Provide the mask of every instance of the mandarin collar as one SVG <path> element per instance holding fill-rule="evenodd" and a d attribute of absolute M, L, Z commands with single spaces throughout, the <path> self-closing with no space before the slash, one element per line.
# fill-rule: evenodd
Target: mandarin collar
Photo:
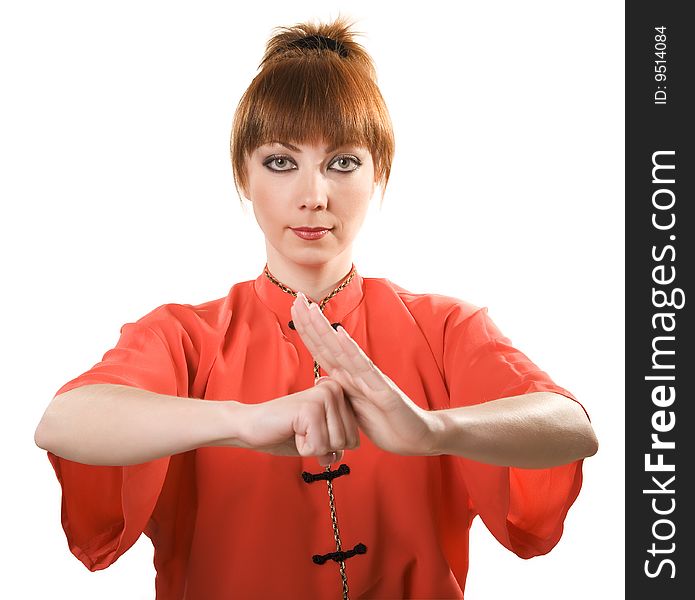
<path fill-rule="evenodd" d="M 295 298 L 295 296 L 281 289 L 266 276 L 264 271 L 254 280 L 254 288 L 258 297 L 269 309 L 275 313 L 281 322 L 287 323 L 292 319 L 290 310 Z M 349 284 L 329 300 L 324 306 L 323 313 L 330 322 L 339 322 L 359 305 L 363 297 L 363 279 L 355 269 L 355 273 Z M 354 262 L 351 269 L 339 283 L 336 288 L 346 279 L 354 267 Z"/>

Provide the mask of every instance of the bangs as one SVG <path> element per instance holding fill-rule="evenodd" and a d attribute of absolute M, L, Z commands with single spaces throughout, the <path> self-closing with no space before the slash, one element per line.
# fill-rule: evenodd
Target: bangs
<path fill-rule="evenodd" d="M 373 141 L 381 119 L 373 102 L 367 101 L 379 92 L 370 80 L 345 77 L 351 73 L 338 72 L 326 61 L 288 61 L 279 68 L 270 69 L 258 86 L 253 101 L 249 103 L 250 113 L 246 120 L 248 142 L 252 148 L 277 140 L 299 143 L 314 143 L 323 140 L 339 145 L 357 143 L 369 147 Z"/>

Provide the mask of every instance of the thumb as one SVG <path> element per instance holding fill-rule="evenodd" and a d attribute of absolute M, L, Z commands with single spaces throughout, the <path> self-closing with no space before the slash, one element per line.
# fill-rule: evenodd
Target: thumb
<path fill-rule="evenodd" d="M 329 466 L 332 464 L 337 463 L 341 461 L 344 453 L 342 449 L 341 450 L 317 457 L 320 466 L 323 467 Z"/>
<path fill-rule="evenodd" d="M 315 381 L 314 385 L 318 385 L 321 382 L 325 380 L 329 380 L 331 378 L 327 376 L 321 376 Z"/>

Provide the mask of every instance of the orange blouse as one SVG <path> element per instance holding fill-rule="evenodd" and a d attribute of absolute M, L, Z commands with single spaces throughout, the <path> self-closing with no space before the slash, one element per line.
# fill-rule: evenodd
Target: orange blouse
<path fill-rule="evenodd" d="M 118 467 L 84 465 L 47 453 L 62 487 L 62 523 L 72 553 L 91 571 L 107 568 L 134 544 L 143 531 L 153 542 L 157 600 L 209 600 L 287 598 L 342 598 L 342 587 L 337 563 L 314 564 L 312 556 L 335 551 L 325 482 L 305 483 L 302 472 L 322 472 L 315 458 L 281 457 L 239 448 L 205 447 L 138 465 Z M 568 465 L 536 470 L 492 466 L 449 455 L 432 457 L 402 456 L 382 451 L 362 434 L 360 447 L 342 458 L 351 472 L 334 480 L 335 503 L 344 551 L 363 543 L 367 552 L 345 559 L 351 598 L 462 598 L 468 566 L 468 538 L 471 522 L 478 514 L 492 534 L 505 546 L 524 559 L 549 552 L 561 538 L 565 515 L 579 493 L 582 479 L 581 460 Z M 313 360 L 290 321 L 293 298 L 262 274 L 258 278 L 234 285 L 226 297 L 198 305 L 164 304 L 133 323 L 124 324 L 118 344 L 88 371 L 62 386 L 57 393 L 92 383 L 122 384 L 171 396 L 259 403 L 313 386 Z M 330 323 L 340 323 L 373 361 L 415 404 L 433 410 L 463 406 L 536 391 L 553 391 L 577 400 L 510 344 L 489 318 L 486 310 L 444 295 L 412 293 L 383 278 L 362 278 L 357 272 L 348 285 L 327 302 L 323 311 Z"/>

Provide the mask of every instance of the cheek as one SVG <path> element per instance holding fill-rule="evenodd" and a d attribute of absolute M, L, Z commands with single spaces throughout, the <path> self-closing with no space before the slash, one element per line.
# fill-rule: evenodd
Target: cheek
<path fill-rule="evenodd" d="M 276 182 L 265 179 L 256 179 L 250 189 L 250 198 L 256 215 L 265 222 L 271 222 L 277 220 L 280 216 L 280 208 L 288 191 Z"/>
<path fill-rule="evenodd" d="M 255 185 L 251 191 L 251 204 L 256 220 L 263 230 L 266 235 L 272 235 L 273 227 L 278 218 L 277 211 L 273 205 L 273 194 L 262 185 Z"/>
<path fill-rule="evenodd" d="M 361 180 L 356 182 L 346 191 L 344 204 L 345 214 L 360 223 L 367 213 L 373 190 L 370 182 Z"/>
<path fill-rule="evenodd" d="M 281 182 L 276 178 L 263 166 L 255 162 L 252 164 L 248 164 L 247 169 L 247 175 L 249 198 L 252 202 L 258 201 L 266 203 L 275 197 L 282 188 Z"/>

